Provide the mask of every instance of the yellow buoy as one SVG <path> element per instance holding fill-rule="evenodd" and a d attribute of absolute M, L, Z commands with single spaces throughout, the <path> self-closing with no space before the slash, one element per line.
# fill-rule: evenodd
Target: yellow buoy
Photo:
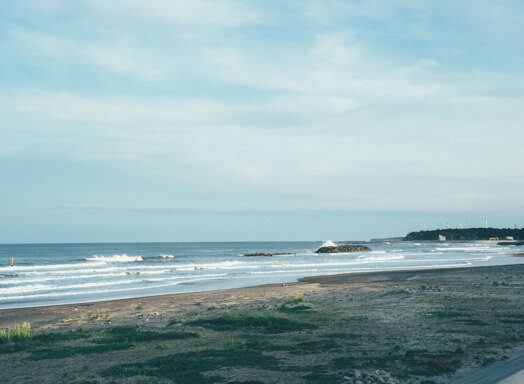
<path fill-rule="evenodd" d="M 11 267 L 12 267 L 14 263 L 14 259 L 12 257 L 11 259 Z"/>

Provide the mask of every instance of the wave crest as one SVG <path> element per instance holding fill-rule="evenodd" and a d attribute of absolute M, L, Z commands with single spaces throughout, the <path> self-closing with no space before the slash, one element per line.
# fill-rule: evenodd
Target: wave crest
<path fill-rule="evenodd" d="M 328 240 L 322 243 L 321 247 L 334 247 L 337 245 L 333 242 L 334 241 Z"/>
<path fill-rule="evenodd" d="M 143 261 L 143 258 L 140 256 L 129 256 L 126 254 L 116 254 L 112 256 L 104 256 L 94 255 L 96 256 L 90 258 L 86 258 L 87 261 L 94 262 L 102 262 L 109 263 L 120 262 L 124 262 Z"/>

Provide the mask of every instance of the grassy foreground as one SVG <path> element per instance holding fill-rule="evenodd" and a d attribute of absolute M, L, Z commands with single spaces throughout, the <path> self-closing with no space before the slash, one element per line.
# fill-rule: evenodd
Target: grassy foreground
<path fill-rule="evenodd" d="M 340 383 L 343 376 L 355 370 L 383 369 L 400 379 L 415 383 L 426 381 L 443 382 L 461 367 L 488 364 L 507 357 L 513 347 L 524 344 L 524 265 L 514 266 L 450 271 L 441 273 L 422 272 L 400 278 L 368 279 L 364 282 L 352 279 L 316 284 L 305 283 L 281 288 L 281 294 L 252 296 L 238 295 L 219 301 L 200 301 L 184 306 L 165 306 L 158 313 L 140 307 L 112 314 L 90 314 L 73 319 L 45 321 L 29 332 L 28 325 L 0 332 L 0 361 L 4 383 L 42 382 L 65 383 L 221 383 Z"/>

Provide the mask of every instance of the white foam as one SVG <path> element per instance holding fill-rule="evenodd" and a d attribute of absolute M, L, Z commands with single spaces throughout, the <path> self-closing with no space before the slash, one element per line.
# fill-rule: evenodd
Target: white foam
<path fill-rule="evenodd" d="M 441 251 L 464 251 L 475 252 L 487 250 L 491 250 L 491 248 L 489 247 L 484 247 L 480 248 L 474 247 L 454 247 L 438 248 L 437 246 L 436 250 Z"/>
<path fill-rule="evenodd" d="M 18 296 L 12 296 L 4 297 L 0 298 L 0 302 L 4 300 L 6 301 L 11 300 L 30 299 L 48 297 L 60 297 L 67 296 L 90 295 L 94 294 L 115 293 L 138 290 L 143 290 L 155 288 L 159 288 L 177 285 L 192 282 L 210 280 L 216 280 L 223 279 L 223 277 L 212 277 L 210 278 L 201 278 L 184 280 L 171 283 L 167 284 L 163 284 L 150 286 L 143 286 L 143 285 L 135 287 L 118 289 L 93 290 L 83 291 L 61 292 L 46 293 L 30 295 Z"/>
<path fill-rule="evenodd" d="M 34 284 L 36 285 L 30 285 L 18 286 L 6 288 L 0 288 L 0 296 L 3 295 L 7 295 L 15 293 L 33 292 L 45 289 L 49 287 L 48 285 L 38 284 Z"/>
<path fill-rule="evenodd" d="M 86 258 L 87 261 L 96 262 L 114 263 L 117 262 L 124 262 L 143 261 L 143 258 L 140 256 L 129 256 L 126 254 L 116 254 L 112 256 L 104 256 L 94 255 L 96 256 L 90 258 Z"/>
<path fill-rule="evenodd" d="M 311 275 L 367 271 L 438 268 L 496 264 L 499 260 L 507 263 L 509 248 L 465 243 L 450 243 L 450 247 L 440 243 L 432 244 L 420 243 L 422 246 L 402 245 L 392 247 L 378 246 L 372 251 L 319 255 L 307 250 L 297 252 L 295 256 L 285 256 L 277 258 L 252 259 L 235 257 L 240 250 L 233 247 L 224 253 L 214 253 L 210 250 L 202 250 L 203 256 L 179 258 L 160 250 L 156 253 L 146 254 L 143 262 L 136 263 L 137 257 L 125 254 L 103 255 L 101 251 L 92 251 L 93 256 L 84 259 L 72 258 L 70 264 L 66 264 L 64 259 L 57 259 L 57 264 L 26 265 L 20 264 L 0 268 L 0 273 L 15 275 L 0 279 L 0 308 L 19 299 L 33 306 L 39 303 L 51 303 L 55 300 L 81 300 L 78 295 L 88 295 L 92 300 L 143 295 L 142 290 L 153 293 L 186 292 L 187 288 L 169 289 L 180 284 L 194 284 L 209 280 L 210 284 L 195 285 L 192 289 L 221 289 L 225 284 L 211 281 L 222 279 L 249 284 L 250 277 L 257 283 L 265 281 L 272 282 Z M 225 287 L 238 286 L 238 283 L 227 283 Z M 53 259 L 42 259 L 47 263 Z"/>
<path fill-rule="evenodd" d="M 58 264 L 38 265 L 30 266 L 18 265 L 6 267 L 0 267 L 0 272 L 8 271 L 27 272 L 37 271 L 42 270 L 46 271 L 56 269 L 62 269 L 69 270 L 72 268 L 82 268 L 88 266 L 93 266 L 106 264 L 102 262 L 97 263 L 87 263 L 65 264 Z"/>
<path fill-rule="evenodd" d="M 177 280 L 186 279 L 189 277 L 187 276 L 174 276 L 176 277 L 162 278 L 152 278 L 142 279 L 142 281 L 147 282 L 155 282 L 172 281 Z M 223 277 L 228 275 L 227 273 L 224 273 L 220 274 L 210 274 L 194 276 L 199 278 L 200 279 L 204 279 L 218 277 Z"/>
<path fill-rule="evenodd" d="M 334 241 L 328 240 L 322 243 L 321 247 L 334 247 L 337 245 L 333 242 Z"/>
<path fill-rule="evenodd" d="M 132 280 L 121 280 L 123 281 L 100 282 L 94 282 L 78 284 L 64 285 L 27 285 L 19 287 L 0 288 L 0 295 L 6 295 L 14 293 L 31 292 L 45 291 L 68 290 L 75 290 L 81 288 L 89 288 L 103 286 L 115 286 L 136 283 L 136 281 Z"/>
<path fill-rule="evenodd" d="M 0 285 L 20 284 L 29 283 L 34 283 L 54 281 L 59 281 L 75 279 L 105 278 L 115 277 L 122 276 L 126 276 L 126 271 L 121 273 L 107 273 L 95 274 L 75 275 L 61 276 L 59 277 L 53 276 L 41 278 L 40 277 L 21 279 L 12 279 L 5 281 L 0 280 Z"/>
<path fill-rule="evenodd" d="M 403 255 L 396 255 L 376 256 L 372 256 L 362 255 L 357 257 L 357 261 L 388 261 L 401 260 L 405 258 L 405 256 Z"/>

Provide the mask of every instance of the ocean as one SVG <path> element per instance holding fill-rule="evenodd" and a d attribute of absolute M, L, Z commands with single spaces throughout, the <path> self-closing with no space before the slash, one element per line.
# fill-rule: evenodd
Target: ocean
<path fill-rule="evenodd" d="M 292 282 L 300 277 L 353 272 L 386 271 L 391 270 L 498 265 L 520 263 L 522 259 L 510 255 L 516 251 L 514 246 L 500 246 L 492 243 L 456 242 L 419 242 L 383 241 L 366 243 L 373 251 L 335 254 L 316 254 L 315 250 L 321 246 L 323 242 L 256 242 L 142 243 L 38 244 L 0 244 L 0 309 L 10 308 L 99 301 L 161 294 L 191 292 L 241 287 L 271 283 Z M 244 253 L 275 252 L 290 254 L 267 257 L 244 257 Z M 11 257 L 15 265 L 10 266 Z"/>

